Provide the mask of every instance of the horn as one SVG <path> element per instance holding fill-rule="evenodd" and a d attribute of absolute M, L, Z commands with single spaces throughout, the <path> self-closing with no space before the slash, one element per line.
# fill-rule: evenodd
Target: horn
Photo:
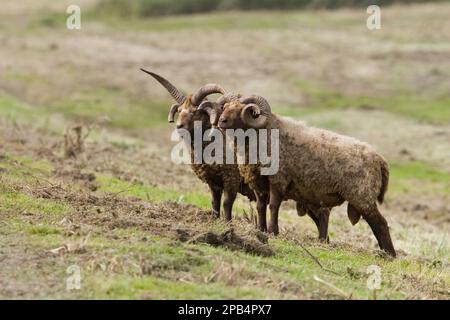
<path fill-rule="evenodd" d="M 140 68 L 140 70 L 150 75 L 159 82 L 162 86 L 166 88 L 167 90 L 171 95 L 177 102 L 178 104 L 182 104 L 186 99 L 185 95 L 184 95 L 173 85 L 167 80 L 161 76 L 152 72 L 146 70 L 142 68 Z"/>
<path fill-rule="evenodd" d="M 207 96 L 211 94 L 218 93 L 225 94 L 225 90 L 219 85 L 215 84 L 207 84 L 199 89 L 191 98 L 191 102 L 194 106 L 198 106 Z"/>
<path fill-rule="evenodd" d="M 252 128 L 259 129 L 264 128 L 267 123 L 268 119 L 267 115 L 262 113 L 260 106 L 254 103 L 250 103 L 245 106 L 242 110 L 240 116 L 243 122 Z"/>
<path fill-rule="evenodd" d="M 197 110 L 202 110 L 206 112 L 209 116 L 211 125 L 215 127 L 217 126 L 219 119 L 220 116 L 222 112 L 222 105 L 216 102 L 207 101 L 203 101 L 200 105 Z"/>
<path fill-rule="evenodd" d="M 259 107 L 261 115 L 270 116 L 271 112 L 271 108 L 267 100 L 261 96 L 255 95 L 250 95 L 252 96 L 245 97 L 240 99 L 240 102 L 244 104 L 255 104 Z"/>
<path fill-rule="evenodd" d="M 173 123 L 174 121 L 174 117 L 177 111 L 178 111 L 179 105 L 180 104 L 173 104 L 169 112 L 168 118 L 168 122 Z"/>
<path fill-rule="evenodd" d="M 237 93 L 230 92 L 225 95 L 221 96 L 217 101 L 217 103 L 223 106 L 224 105 L 227 103 L 231 102 L 233 100 L 237 100 L 241 98 L 242 97 L 241 94 Z"/>

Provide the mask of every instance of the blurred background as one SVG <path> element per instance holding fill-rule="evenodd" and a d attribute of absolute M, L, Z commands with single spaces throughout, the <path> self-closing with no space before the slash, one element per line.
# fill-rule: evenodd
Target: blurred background
<path fill-rule="evenodd" d="M 427 261 L 448 261 L 449 249 L 447 244 L 450 214 L 450 1 L 276 0 L 76 0 L 1 0 L 0 8 L 0 151 L 12 159 L 20 157 L 30 164 L 44 159 L 59 167 L 64 129 L 75 124 L 90 127 L 88 161 L 76 168 L 95 173 L 98 190 L 135 196 L 152 201 L 179 201 L 209 208 L 208 189 L 194 177 L 188 167 L 174 167 L 170 161 L 170 134 L 174 127 L 165 122 L 172 99 L 159 84 L 138 69 L 142 67 L 163 75 L 184 92 L 190 93 L 206 83 L 218 83 L 229 91 L 260 94 L 267 98 L 275 112 L 369 142 L 388 159 L 391 167 L 391 180 L 386 205 L 382 210 L 392 227 L 393 237 L 400 252 L 426 257 Z M 367 248 L 369 243 L 375 245 L 367 226 L 360 224 L 351 231 L 343 208 L 339 208 L 336 221 L 331 223 L 332 237 Z M 315 228 L 309 220 L 296 217 L 292 206 L 287 205 L 282 216 L 298 229 L 314 236 Z M 369 30 L 365 24 L 369 14 L 365 11 L 370 3 L 381 6 L 381 30 Z M 72 3 L 81 7 L 81 30 L 68 30 L 66 9 Z M 438 296 L 427 283 L 409 292 L 412 296 Z M 7 209 L 19 213 L 16 197 Z M 56 168 L 47 178 L 55 179 Z"/>

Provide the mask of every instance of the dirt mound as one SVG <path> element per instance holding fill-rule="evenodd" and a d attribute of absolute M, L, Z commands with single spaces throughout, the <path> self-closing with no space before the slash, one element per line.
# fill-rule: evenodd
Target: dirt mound
<path fill-rule="evenodd" d="M 263 256 L 272 256 L 274 253 L 272 249 L 267 245 L 267 238 L 265 243 L 260 240 L 262 238 L 254 238 L 249 235 L 240 235 L 235 233 L 234 229 L 230 229 L 221 233 L 217 233 L 209 231 L 205 233 L 200 234 L 187 241 L 193 243 L 206 243 L 218 247 L 220 246 L 225 247 L 231 250 L 242 250 L 247 253 Z M 184 232 L 176 231 L 181 235 L 179 238 L 180 241 L 186 240 L 186 235 Z"/>

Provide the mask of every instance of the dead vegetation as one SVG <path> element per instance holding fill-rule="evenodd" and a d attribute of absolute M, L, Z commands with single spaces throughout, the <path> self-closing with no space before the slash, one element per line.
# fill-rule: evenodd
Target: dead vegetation
<path fill-rule="evenodd" d="M 84 145 L 85 141 L 89 134 L 89 131 L 84 134 L 82 125 L 77 125 L 69 128 L 66 128 L 64 136 L 64 152 L 66 157 L 73 157 L 75 158 L 82 154 L 85 150 Z"/>

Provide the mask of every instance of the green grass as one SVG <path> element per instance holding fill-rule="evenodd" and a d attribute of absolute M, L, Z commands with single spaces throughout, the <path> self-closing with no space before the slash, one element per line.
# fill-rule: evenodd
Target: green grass
<path fill-rule="evenodd" d="M 220 284 L 184 283 L 177 280 L 171 280 L 160 278 L 153 276 L 148 276 L 137 278 L 132 278 L 124 276 L 118 276 L 110 278 L 106 278 L 101 275 L 95 275 L 89 280 L 94 284 L 100 286 L 100 290 L 91 293 L 91 297 L 97 299 L 198 299 L 264 299 L 265 295 L 261 292 L 252 288 L 240 287 L 230 287 Z"/>
<path fill-rule="evenodd" d="M 119 193 L 123 195 L 136 197 L 148 201 L 155 202 L 174 201 L 180 203 L 192 204 L 202 208 L 210 208 L 210 199 L 208 195 L 194 192 L 183 193 L 172 190 L 159 187 L 143 185 L 141 184 L 132 184 L 110 176 L 101 175 L 97 177 L 97 179 L 101 186 L 99 190 L 114 193 Z"/>
<path fill-rule="evenodd" d="M 127 19 L 123 20 L 115 18 L 111 16 L 106 16 L 100 13 L 100 21 L 109 26 L 124 31 L 132 29 L 139 32 L 170 32 L 194 30 L 208 31 L 221 30 L 264 30 L 275 29 L 296 28 L 307 25 L 309 26 L 319 24 L 311 16 L 299 14 L 292 14 L 280 12 L 264 12 L 249 15 L 245 13 L 235 12 L 231 13 L 226 13 L 202 15 L 203 14 L 189 16 L 163 17 L 157 17 L 149 19 Z M 92 20 L 99 17 L 97 12 L 91 12 L 88 16 L 92 15 Z"/>
<path fill-rule="evenodd" d="M 34 235 L 45 236 L 49 235 L 60 234 L 61 232 L 62 231 L 58 228 L 50 227 L 51 226 L 39 225 L 36 226 L 32 225 L 34 226 L 29 226 L 26 230 L 29 234 Z"/>
<path fill-rule="evenodd" d="M 9 182 L 14 182 L 17 184 L 30 185 L 34 185 L 41 182 L 48 183 L 46 177 L 51 173 L 53 166 L 47 161 L 41 159 L 37 160 L 24 156 L 14 156 L 6 154 L 2 154 L 2 159 L 0 159 L 0 166 L 1 178 Z"/>
<path fill-rule="evenodd" d="M 27 104 L 22 102 L 15 98 L 10 95 L 0 92 L 0 116 L 16 120 L 20 118 L 20 119 L 24 119 L 30 121 L 34 118 L 37 118 L 38 115 L 42 117 L 43 115 L 38 113 L 38 109 L 34 108 Z"/>
<path fill-rule="evenodd" d="M 55 217 L 59 217 L 69 211 L 71 207 L 65 203 L 37 197 L 27 194 L 26 191 L 18 190 L 14 187 L 19 185 L 26 188 L 27 186 L 31 188 L 43 185 L 48 186 L 47 176 L 51 173 L 52 168 L 51 164 L 43 160 L 34 160 L 30 158 L 22 156 L 12 156 L 4 155 L 0 165 L 1 174 L 0 179 L 0 210 L 3 212 L 13 212 L 24 213 L 34 215 L 43 215 L 47 220 Z"/>
<path fill-rule="evenodd" d="M 282 112 L 289 116 L 303 115 L 308 113 L 325 111 L 331 109 L 358 108 L 376 108 L 413 118 L 420 121 L 434 123 L 450 123 L 450 95 L 438 97 L 423 97 L 411 92 L 399 92 L 394 96 L 358 96 L 344 95 L 339 92 L 326 89 L 316 84 L 301 80 L 298 84 L 299 90 L 306 95 L 307 101 L 308 111 L 292 108 L 281 108 Z"/>
<path fill-rule="evenodd" d="M 382 288 L 376 293 L 379 299 L 401 299 L 421 292 L 426 289 L 430 292 L 430 286 L 439 290 L 450 284 L 450 277 L 445 264 L 447 251 L 441 251 L 435 260 L 418 261 L 411 257 L 401 257 L 393 261 L 384 259 L 369 250 L 359 250 L 343 245 L 335 245 L 331 248 L 311 242 L 303 243 L 308 249 L 330 272 L 322 269 L 299 245 L 285 239 L 271 238 L 269 242 L 276 254 L 271 257 L 261 257 L 203 244 L 182 243 L 133 228 L 119 229 L 103 232 L 94 232 L 86 245 L 87 255 L 67 254 L 57 260 L 58 264 L 46 261 L 41 268 L 60 276 L 62 285 L 66 276 L 63 271 L 71 264 L 79 265 L 83 271 L 81 292 L 61 293 L 66 298 L 80 297 L 97 299 L 102 298 L 125 299 L 143 298 L 158 299 L 223 299 L 306 298 L 343 298 L 331 288 L 313 279 L 317 276 L 357 299 L 369 299 L 374 295 L 367 287 L 367 266 L 378 265 L 382 271 Z M 21 241 L 41 253 L 65 244 L 79 241 L 80 236 L 68 237 L 57 224 L 70 208 L 70 203 L 59 203 L 45 199 L 36 198 L 10 190 L 3 184 L 0 196 L 0 211 L 32 213 L 33 219 L 38 219 L 39 223 L 26 222 L 21 216 L 10 218 L 0 225 L 1 232 L 7 237 L 20 235 L 25 238 Z M 133 185 L 115 178 L 99 175 L 98 180 L 103 191 L 116 192 L 118 196 L 134 196 L 149 201 L 178 201 L 183 194 L 144 185 Z M 408 163 L 392 165 L 392 176 L 399 181 L 408 181 L 412 179 L 436 183 L 447 183 L 450 179 L 438 171 L 420 163 Z M 191 193 L 184 195 L 184 201 L 203 207 L 209 207 L 209 196 Z M 45 162 L 36 162 L 33 168 L 42 174 L 50 174 L 51 166 Z M 21 162 L 33 167 L 32 160 L 22 156 Z M 219 222 L 210 230 L 219 230 L 223 225 Z M 14 157 L 7 157 L 6 165 L 12 161 Z M 431 249 L 424 246 L 428 256 Z"/>
<path fill-rule="evenodd" d="M 225 249 L 210 247 L 206 245 L 176 245 L 164 242 L 152 242 L 138 247 L 122 243 L 115 247 L 130 253 L 139 254 L 141 261 L 146 267 L 146 274 L 137 274 L 131 278 L 127 273 L 136 271 L 109 273 L 94 272 L 86 274 L 83 293 L 90 298 L 134 299 L 139 298 L 158 299 L 263 299 L 268 297 L 301 298 L 309 297 L 322 298 L 343 298 L 328 287 L 314 280 L 315 275 L 336 286 L 356 299 L 370 299 L 374 295 L 367 287 L 367 266 L 376 265 L 381 268 L 382 288 L 377 293 L 378 299 L 404 299 L 408 293 L 420 291 L 420 286 L 427 282 L 440 281 L 445 284 L 450 284 L 449 274 L 443 274 L 439 264 L 424 264 L 403 258 L 391 261 L 376 257 L 371 253 L 354 252 L 343 248 L 335 248 L 331 250 L 309 247 L 310 252 L 317 257 L 330 272 L 321 269 L 299 246 L 285 240 L 272 240 L 271 244 L 276 248 L 276 255 L 267 259 L 238 252 L 231 252 Z M 274 289 L 279 285 L 290 286 L 292 291 L 285 295 Z M 218 270 L 221 274 L 216 278 L 205 280 Z M 404 279 L 415 278 L 415 282 L 407 283 Z M 401 282 L 404 282 L 400 291 L 397 285 Z M 133 259 L 130 255 L 126 259 Z"/>
<path fill-rule="evenodd" d="M 109 118 L 109 125 L 115 127 L 127 129 L 140 129 L 152 127 L 165 123 L 167 118 L 167 114 L 169 107 L 168 102 L 140 101 L 135 101 L 122 92 L 110 89 L 97 89 L 95 90 L 84 90 L 78 92 L 72 96 L 64 98 L 64 100 L 53 103 L 50 111 L 57 112 L 72 117 L 78 117 L 86 119 L 97 119 L 103 117 Z"/>
<path fill-rule="evenodd" d="M 162 102 L 130 101 L 120 93 L 112 90 L 99 89 L 92 91 L 82 91 L 46 106 L 32 106 L 12 96 L 0 92 L 0 117 L 8 118 L 20 123 L 27 124 L 32 124 L 36 126 L 49 128 L 55 131 L 59 132 L 63 129 L 63 124 L 69 119 L 76 120 L 95 121 L 101 119 L 109 119 L 106 123 L 108 126 L 131 130 L 149 128 L 165 124 L 167 119 L 168 105 Z M 63 122 L 60 118 L 66 118 Z"/>
<path fill-rule="evenodd" d="M 0 210 L 8 212 L 17 212 L 30 214 L 34 214 L 53 215 L 60 216 L 67 212 L 71 208 L 67 204 L 53 201 L 47 199 L 37 198 L 24 194 L 6 190 L 4 186 L 0 185 Z"/>
<path fill-rule="evenodd" d="M 395 194 L 413 193 L 421 193 L 425 192 L 432 193 L 441 193 L 446 194 L 450 193 L 450 173 L 436 169 L 425 163 L 415 161 L 417 162 L 395 163 L 390 164 L 390 180 L 388 197 L 391 193 Z"/>

